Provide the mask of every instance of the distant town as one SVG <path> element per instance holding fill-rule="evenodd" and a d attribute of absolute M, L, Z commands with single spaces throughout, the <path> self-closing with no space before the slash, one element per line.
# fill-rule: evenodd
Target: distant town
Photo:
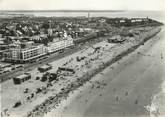
<path fill-rule="evenodd" d="M 113 19 L 101 17 L 95 18 L 88 18 L 84 17 L 76 18 L 56 18 L 50 17 L 52 18 L 40 17 L 16 17 L 12 18 L 8 18 L 0 19 L 1 23 L 0 24 L 0 57 L 2 61 L 6 61 L 14 63 L 18 63 L 31 62 L 38 58 L 47 54 L 50 54 L 57 51 L 63 50 L 64 48 L 72 46 L 79 42 L 86 41 L 90 39 L 105 35 L 108 31 L 112 30 L 113 33 L 114 28 L 112 27 L 116 27 L 127 26 L 125 27 L 144 25 L 155 25 L 157 22 L 151 19 L 147 18 L 134 18 L 130 19 L 124 18 L 113 18 Z"/>
<path fill-rule="evenodd" d="M 77 46 L 77 44 L 86 42 L 99 37 L 103 37 L 107 35 L 112 36 L 117 34 L 122 35 L 128 35 L 130 29 L 125 27 L 145 26 L 162 25 L 156 21 L 147 17 L 148 18 L 130 18 L 132 19 L 124 18 L 117 18 L 95 17 L 90 17 L 90 14 L 88 14 L 88 17 L 75 17 L 77 18 L 69 17 L 41 17 L 25 16 L 21 16 L 5 18 L 1 18 L 0 21 L 0 60 L 5 62 L 14 64 L 14 67 L 10 67 L 10 69 L 2 69 L 6 66 L 12 66 L 8 64 L 2 64 L 0 67 L 0 74 L 7 73 L 5 72 L 10 72 L 11 69 L 15 69 L 15 64 L 24 63 L 32 63 L 40 60 L 48 57 L 43 56 L 49 55 L 58 51 L 62 52 L 65 49 L 69 47 Z M 21 65 L 17 66 L 18 67 Z"/>

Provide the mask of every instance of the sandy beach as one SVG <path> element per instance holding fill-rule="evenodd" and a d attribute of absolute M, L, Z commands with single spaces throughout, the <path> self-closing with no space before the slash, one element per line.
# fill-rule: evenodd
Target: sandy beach
<path fill-rule="evenodd" d="M 164 106 L 165 108 L 164 97 L 164 86 L 163 81 L 164 83 L 165 69 L 165 58 L 164 60 L 165 52 L 165 46 L 164 30 L 159 34 L 150 40 L 131 54 L 123 58 L 119 61 L 111 66 L 107 68 L 102 72 L 95 76 L 92 80 L 82 87 L 75 91 L 65 100 L 60 104 L 59 108 L 53 110 L 45 115 L 44 117 L 55 117 L 53 116 L 62 117 L 164 117 L 165 115 Z"/>
<path fill-rule="evenodd" d="M 117 45 L 115 44 L 111 44 L 105 41 L 86 48 L 81 51 L 59 60 L 54 62 L 50 63 L 54 68 L 48 72 L 56 73 L 58 66 L 64 66 L 76 69 L 76 73 L 69 76 L 61 77 L 58 83 L 54 82 L 52 87 L 47 87 L 47 83 L 35 80 L 36 77 L 44 74 L 40 73 L 36 69 L 29 71 L 32 75 L 32 79 L 23 85 L 17 86 L 12 84 L 12 80 L 6 82 L 2 84 L 2 88 L 1 93 L 3 94 L 1 99 L 3 107 L 3 111 L 5 108 L 9 108 L 9 117 L 19 117 L 33 115 L 38 117 L 42 116 L 51 117 L 57 116 L 58 117 L 62 116 L 79 117 L 91 117 L 97 115 L 101 117 L 105 115 L 105 117 L 112 115 L 112 117 L 119 116 L 123 116 L 145 115 L 144 113 L 148 114 L 144 107 L 148 105 L 154 93 L 158 91 L 156 86 L 160 86 L 160 82 L 162 82 L 163 70 L 163 66 L 159 59 L 155 58 L 160 55 L 161 49 L 159 53 L 159 51 L 158 44 L 156 44 L 155 49 L 151 46 L 159 40 L 159 36 L 154 37 L 149 44 L 141 47 L 132 54 L 128 56 L 117 62 L 122 56 L 126 55 L 128 50 L 133 51 L 131 47 L 136 45 L 135 50 L 138 46 L 139 42 L 143 42 L 143 39 L 149 35 L 145 32 L 144 35 L 140 37 L 137 36 L 138 40 L 134 38 L 130 38 L 129 42 L 122 44 Z M 30 93 L 35 93 L 37 88 L 41 87 L 46 88 L 46 93 L 37 94 L 29 101 L 26 100 Z M 12 108 L 13 104 L 18 100 L 20 100 L 23 102 L 21 106 L 17 108 Z M 30 92 L 26 96 L 23 92 L 25 88 L 29 88 Z M 76 60 L 77 56 L 84 59 L 80 62 Z M 100 48 L 98 52 L 93 48 Z M 98 70 L 103 70 L 105 67 L 106 69 L 99 73 Z M 150 27 L 145 30 L 152 30 Z M 106 67 L 112 64 L 113 62 L 114 64 L 107 68 Z M 153 69 L 152 67 L 156 65 L 158 66 Z M 139 103 L 139 100 L 143 100 L 143 102 Z M 156 80 L 155 77 L 159 77 Z M 148 82 L 151 85 L 147 85 Z M 95 115 L 90 115 L 93 113 Z M 95 76 L 93 75 L 98 74 Z"/>

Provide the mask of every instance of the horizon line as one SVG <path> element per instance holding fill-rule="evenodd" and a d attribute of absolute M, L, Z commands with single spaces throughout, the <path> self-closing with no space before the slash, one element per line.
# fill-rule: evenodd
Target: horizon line
<path fill-rule="evenodd" d="M 13 10 L 15 9 L 11 10 L 4 10 L 0 9 L 0 12 L 119 12 L 134 11 L 165 11 L 163 10 L 98 10 L 100 9 L 96 10 L 78 10 L 70 9 L 72 10 L 67 9 L 63 9 L 51 10 Z"/>
<path fill-rule="evenodd" d="M 1 10 L 0 8 L 0 12 L 17 12 L 15 11 L 20 12 L 35 12 L 33 11 L 38 12 L 123 12 L 127 10 L 71 10 L 67 9 L 69 10 L 65 9 L 63 9 L 59 10 L 61 9 L 57 10 L 13 10 L 15 9 L 11 10 Z"/>

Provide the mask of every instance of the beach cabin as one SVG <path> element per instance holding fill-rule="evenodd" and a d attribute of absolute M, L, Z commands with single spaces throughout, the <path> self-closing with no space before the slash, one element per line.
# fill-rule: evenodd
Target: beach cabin
<path fill-rule="evenodd" d="M 39 72 L 40 71 L 41 72 L 45 72 L 53 68 L 51 67 L 53 66 L 48 65 L 44 65 L 40 67 L 38 67 Z"/>
<path fill-rule="evenodd" d="M 125 38 L 124 38 L 119 35 L 116 35 L 112 37 L 108 39 L 107 39 L 109 43 L 120 43 L 125 41 Z"/>
<path fill-rule="evenodd" d="M 14 78 L 13 77 L 14 84 L 21 84 L 21 83 L 26 81 L 30 79 L 31 79 L 31 74 L 29 73 L 25 73 L 21 75 Z"/>
<path fill-rule="evenodd" d="M 70 68 L 60 67 L 58 67 L 57 73 L 61 72 L 62 71 L 72 72 L 74 74 L 75 73 L 74 69 Z"/>

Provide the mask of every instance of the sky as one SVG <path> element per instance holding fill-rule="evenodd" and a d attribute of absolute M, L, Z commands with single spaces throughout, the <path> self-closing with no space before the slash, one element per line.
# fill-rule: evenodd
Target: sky
<path fill-rule="evenodd" d="M 0 10 L 161 10 L 165 11 L 165 0 L 0 0 Z"/>

